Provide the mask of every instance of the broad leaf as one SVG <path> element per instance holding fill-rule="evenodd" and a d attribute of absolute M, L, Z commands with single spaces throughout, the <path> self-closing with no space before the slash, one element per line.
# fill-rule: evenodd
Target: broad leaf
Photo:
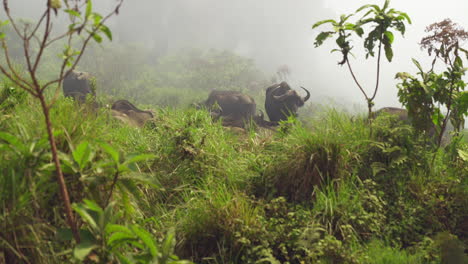
<path fill-rule="evenodd" d="M 87 212 L 86 207 L 82 204 L 73 204 L 72 207 L 83 219 L 86 222 L 90 225 L 93 230 L 98 230 L 98 226 L 94 218 Z"/>
<path fill-rule="evenodd" d="M 312 27 L 312 29 L 313 29 L 323 24 L 327 23 L 331 23 L 332 25 L 336 25 L 337 23 L 336 21 L 332 19 L 327 19 L 329 20 L 323 20 L 315 23 Z"/>
<path fill-rule="evenodd" d="M 420 73 L 424 73 L 424 72 L 421 65 L 420 64 L 416 59 L 412 58 L 413 63 L 415 64 L 418 69 L 419 69 Z"/>
<path fill-rule="evenodd" d="M 116 164 L 120 163 L 119 162 L 119 152 L 111 146 L 109 144 L 103 143 L 99 143 L 100 147 L 107 153 L 108 153 Z"/>
<path fill-rule="evenodd" d="M 82 141 L 76 148 L 73 152 L 72 154 L 75 161 L 78 165 L 80 169 L 82 169 L 86 166 L 88 162 L 90 162 L 92 157 L 91 153 L 91 149 L 89 145 L 89 142 L 85 141 Z"/>
<path fill-rule="evenodd" d="M 316 46 L 314 47 L 317 47 L 323 44 L 323 43 L 327 38 L 331 37 L 334 32 L 330 32 L 330 31 L 328 32 L 324 32 L 318 33 L 320 34 L 316 37 L 314 45 Z"/>
<path fill-rule="evenodd" d="M 112 41 L 112 33 L 108 27 L 103 25 L 100 28 L 102 32 L 106 35 L 109 40 Z"/>
<path fill-rule="evenodd" d="M 87 0 L 86 10 L 85 14 L 85 18 L 88 19 L 90 17 L 92 10 L 92 4 L 91 0 Z"/>
<path fill-rule="evenodd" d="M 28 150 L 27 146 L 22 143 L 20 139 L 11 134 L 5 132 L 1 132 L 0 130 L 0 140 L 3 140 L 10 144 L 10 145 L 14 147 L 13 149 L 20 153 L 26 153 Z"/>
<path fill-rule="evenodd" d="M 389 44 L 392 44 L 394 40 L 394 36 L 392 32 L 388 31 L 387 31 L 384 33 L 386 37 L 388 40 Z"/>
<path fill-rule="evenodd" d="M 155 242 L 153 237 L 152 237 L 150 233 L 143 229 L 138 226 L 134 225 L 131 228 L 131 229 L 143 242 L 150 252 L 153 257 L 157 257 L 158 255 L 158 250 Z"/>
<path fill-rule="evenodd" d="M 88 241 L 84 241 L 79 244 L 74 248 L 73 253 L 74 257 L 81 261 L 83 261 L 89 254 L 92 250 L 99 247 L 99 245 L 92 243 Z"/>
<path fill-rule="evenodd" d="M 393 55 L 393 51 L 390 44 L 386 45 L 384 45 L 385 52 L 387 60 L 390 62 L 392 61 Z"/>

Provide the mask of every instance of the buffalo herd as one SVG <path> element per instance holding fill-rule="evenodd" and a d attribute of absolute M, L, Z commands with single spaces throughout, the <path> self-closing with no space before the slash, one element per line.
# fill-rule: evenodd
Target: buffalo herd
<path fill-rule="evenodd" d="M 308 94 L 303 98 L 285 82 L 268 87 L 266 91 L 265 108 L 270 121 L 265 120 L 263 112 L 257 113 L 257 106 L 254 99 L 250 96 L 238 91 L 212 91 L 209 95 L 207 100 L 202 103 L 200 107 L 207 109 L 215 120 L 222 118 L 222 124 L 225 126 L 243 128 L 253 123 L 261 127 L 270 128 L 277 126 L 280 121 L 284 121 L 290 116 L 297 116 L 298 108 L 302 106 L 310 97 L 310 92 L 306 89 L 302 87 Z M 63 83 L 63 92 L 66 97 L 70 97 L 81 103 L 85 103 L 87 95 L 96 96 L 91 86 L 91 75 L 85 72 L 72 71 L 65 76 Z M 111 109 L 112 116 L 120 120 L 135 126 L 141 127 L 149 120 L 153 118 L 152 112 L 139 109 L 127 100 L 118 100 L 112 104 Z"/>
<path fill-rule="evenodd" d="M 223 125 L 243 128 L 251 122 L 255 123 L 261 127 L 270 128 L 278 125 L 280 121 L 287 120 L 289 116 L 297 116 L 297 111 L 310 97 L 310 93 L 307 89 L 303 88 L 306 92 L 307 96 L 303 98 L 285 82 L 273 85 L 267 88 L 265 102 L 265 109 L 269 117 L 270 121 L 265 120 L 263 113 L 257 114 L 257 105 L 252 97 L 237 91 L 212 91 L 207 99 L 202 105 L 210 111 L 215 118 L 223 117 Z"/>
<path fill-rule="evenodd" d="M 204 102 L 197 107 L 207 109 L 215 120 L 222 118 L 222 124 L 225 126 L 243 129 L 253 123 L 260 127 L 267 128 L 272 128 L 279 125 L 280 122 L 287 120 L 290 115 L 296 117 L 299 107 L 303 106 L 310 98 L 310 93 L 306 88 L 301 87 L 306 93 L 305 97 L 300 96 L 297 91 L 292 89 L 285 81 L 270 86 L 266 89 L 264 106 L 270 121 L 265 120 L 263 112 L 257 110 L 257 106 L 254 99 L 248 95 L 238 91 L 212 91 Z M 63 81 L 63 92 L 66 97 L 70 97 L 81 103 L 85 102 L 87 95 L 96 96 L 91 84 L 91 75 L 85 72 L 71 71 L 65 77 Z M 113 103 L 111 107 L 111 114 L 115 118 L 131 125 L 139 127 L 143 126 L 146 122 L 154 117 L 151 111 L 140 110 L 127 100 L 118 100 Z M 385 113 L 397 116 L 400 121 L 409 122 L 408 113 L 406 109 L 391 107 L 385 107 L 373 112 L 371 117 L 374 118 L 380 114 Z M 434 134 L 435 129 L 431 128 L 428 132 L 430 135 Z"/>

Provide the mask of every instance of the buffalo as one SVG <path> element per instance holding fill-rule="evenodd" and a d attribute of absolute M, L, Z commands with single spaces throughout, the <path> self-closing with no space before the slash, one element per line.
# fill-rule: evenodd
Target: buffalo
<path fill-rule="evenodd" d="M 204 102 L 204 106 L 209 109 L 215 119 L 223 117 L 223 126 L 244 127 L 246 123 L 252 120 L 259 125 L 267 128 L 271 124 L 263 118 L 263 113 L 259 115 L 256 114 L 256 104 L 253 98 L 250 96 L 237 91 L 212 91 L 206 101 Z"/>
<path fill-rule="evenodd" d="M 154 117 L 151 111 L 140 110 L 127 100 L 118 100 L 112 104 L 112 115 L 116 118 L 120 120 L 135 126 L 142 127 L 146 122 Z"/>
<path fill-rule="evenodd" d="M 86 101 L 86 97 L 89 94 L 95 97 L 95 92 L 91 86 L 91 76 L 89 73 L 77 71 L 73 70 L 66 75 L 63 81 L 63 86 L 62 86 L 65 97 L 70 97 L 82 103 Z"/>
<path fill-rule="evenodd" d="M 409 117 L 408 112 L 406 109 L 394 107 L 384 107 L 376 111 L 371 114 L 371 118 L 375 118 L 382 114 L 387 114 L 397 116 L 399 121 L 409 125 L 412 125 L 412 121 L 410 115 Z M 424 129 L 429 137 L 431 137 L 431 138 L 435 136 L 436 128 L 431 119 L 428 119 L 428 123 L 424 124 Z"/>
<path fill-rule="evenodd" d="M 271 122 L 277 123 L 280 121 L 287 120 L 288 116 L 292 115 L 297 117 L 297 111 L 299 107 L 303 106 L 306 101 L 310 98 L 310 93 L 305 87 L 300 87 L 305 90 L 307 94 L 305 97 L 302 97 L 285 82 L 281 82 L 280 84 L 276 84 L 271 86 L 267 88 L 266 92 L 265 105 L 265 109 Z"/>

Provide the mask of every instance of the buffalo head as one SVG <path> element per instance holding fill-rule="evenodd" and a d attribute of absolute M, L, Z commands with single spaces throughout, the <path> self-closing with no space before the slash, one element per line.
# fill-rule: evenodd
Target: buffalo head
<path fill-rule="evenodd" d="M 142 127 L 145 123 L 145 122 L 154 117 L 151 111 L 140 110 L 127 100 L 118 100 L 112 104 L 112 115 L 116 118 L 120 120 L 135 126 Z"/>
<path fill-rule="evenodd" d="M 300 87 L 305 90 L 307 94 L 305 97 L 302 97 L 285 82 L 281 82 L 280 84 L 276 84 L 271 86 L 267 88 L 265 102 L 265 108 L 269 117 L 271 122 L 278 122 L 283 120 L 287 120 L 288 116 L 292 115 L 296 116 L 298 108 L 304 105 L 304 104 L 310 97 L 310 93 L 305 87 Z"/>
<path fill-rule="evenodd" d="M 63 81 L 63 90 L 65 97 L 71 97 L 76 100 L 80 102 L 84 102 L 88 94 L 95 96 L 95 92 L 91 89 L 91 76 L 89 73 L 77 71 L 73 70 L 66 75 Z"/>

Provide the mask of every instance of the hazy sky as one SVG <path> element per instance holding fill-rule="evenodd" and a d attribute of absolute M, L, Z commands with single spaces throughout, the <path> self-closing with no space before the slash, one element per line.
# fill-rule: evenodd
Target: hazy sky
<path fill-rule="evenodd" d="M 118 17 L 112 21 L 111 26 L 115 36 L 115 41 L 134 42 L 143 42 L 157 54 L 161 55 L 182 48 L 193 47 L 230 49 L 242 55 L 254 58 L 258 65 L 269 75 L 273 75 L 280 65 L 289 65 L 291 72 L 290 83 L 295 87 L 301 85 L 311 89 L 313 101 L 324 101 L 324 98 L 330 98 L 348 105 L 355 103 L 365 104 L 363 98 L 346 68 L 336 65 L 340 58 L 339 54 L 330 54 L 334 41 L 329 39 L 329 44 L 314 49 L 313 40 L 319 32 L 327 28 L 312 30 L 311 26 L 317 21 L 330 18 L 337 19 L 340 14 L 353 12 L 362 5 L 370 3 L 382 5 L 385 0 L 199 0 L 126 0 Z M 394 57 L 392 64 L 383 61 L 380 90 L 376 100 L 378 106 L 399 106 L 394 77 L 396 72 L 403 71 L 415 73 L 415 68 L 411 61 L 413 57 L 428 65 L 425 54 L 420 51 L 418 43 L 425 34 L 424 29 L 428 25 L 448 17 L 468 30 L 468 0 L 392 0 L 390 6 L 400 11 L 408 13 L 414 23 L 408 27 L 404 39 L 400 34 L 395 34 Z M 360 55 L 353 63 L 357 75 L 369 92 L 375 85 L 375 60 L 365 60 Z M 23 16 L 37 13 L 38 6 L 45 4 L 46 0 L 10 0 L 12 13 Z M 101 9 L 111 7 L 115 0 L 95 0 L 93 4 Z M 356 48 L 362 50 L 362 46 L 357 41 Z M 0 18 L 4 16 L 0 11 Z"/>

